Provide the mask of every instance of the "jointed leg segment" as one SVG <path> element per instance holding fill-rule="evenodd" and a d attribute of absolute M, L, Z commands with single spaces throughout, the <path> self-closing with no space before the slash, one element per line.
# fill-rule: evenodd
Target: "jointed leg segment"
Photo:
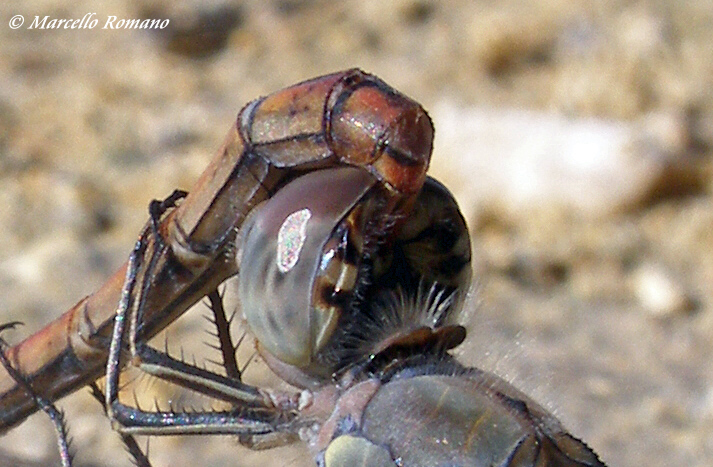
<path fill-rule="evenodd" d="M 176 359 L 147 345 L 138 335 L 148 290 L 159 258 L 170 248 L 161 238 L 158 227 L 160 218 L 183 194 L 175 193 L 163 202 L 155 202 L 150 205 L 151 220 L 144 229 L 129 258 L 126 278 L 115 318 L 111 344 L 107 364 L 107 375 L 105 401 L 108 415 L 119 432 L 156 435 L 169 434 L 197 434 L 218 433 L 243 435 L 250 439 L 280 432 L 279 425 L 287 423 L 292 416 L 289 412 L 274 406 L 270 399 L 255 387 L 242 383 L 240 370 L 235 359 L 235 348 L 229 334 L 229 321 L 226 317 L 219 294 L 215 291 L 209 294 L 227 377 L 220 375 Z M 236 408 L 226 411 L 191 412 L 158 411 L 151 412 L 123 404 L 118 398 L 121 360 L 128 353 L 133 364 L 147 373 L 214 398 L 233 403 Z M 149 259 L 145 261 L 148 250 Z"/>
<path fill-rule="evenodd" d="M 47 414 L 54 425 L 57 435 L 57 440 L 62 467 L 71 467 L 72 460 L 72 456 L 70 452 L 70 446 L 71 442 L 68 436 L 68 432 L 63 412 L 56 407 L 53 403 L 40 395 L 31 385 L 18 369 L 13 367 L 6 355 L 5 351 L 8 346 L 4 339 L 0 338 L 0 362 L 12 378 L 27 391 L 39 408 Z M 15 321 L 0 326 L 0 332 L 5 330 L 14 328 L 22 323 Z"/>

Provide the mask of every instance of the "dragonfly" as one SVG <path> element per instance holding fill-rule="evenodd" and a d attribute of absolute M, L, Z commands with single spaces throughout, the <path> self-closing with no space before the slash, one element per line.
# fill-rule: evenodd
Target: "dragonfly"
<path fill-rule="evenodd" d="M 458 318 L 470 284 L 470 236 L 455 199 L 443 185 L 427 175 L 433 143 L 433 124 L 422 106 L 376 77 L 354 69 L 312 79 L 250 102 L 241 110 L 222 147 L 189 193 L 179 191 L 149 205 L 150 217 L 126 263 L 95 293 L 84 298 L 57 320 L 15 346 L 2 349 L 4 373 L 0 373 L 0 432 L 11 428 L 40 408 L 52 414 L 54 401 L 106 375 L 103 398 L 107 415 L 121 435 L 234 434 L 245 445 L 260 450 L 300 440 L 309 446 L 318 465 L 330 467 L 353 465 L 400 466 L 442 465 L 563 466 L 603 466 L 597 455 L 538 404 L 493 374 L 461 365 L 449 352 L 464 341 L 467 333 Z M 208 371 L 150 347 L 146 342 L 204 297 L 210 298 L 223 357 L 224 374 Z M 127 363 L 154 376 L 230 404 L 228 411 L 147 411 L 119 399 L 120 376 Z M 280 391 L 245 384 L 234 358 L 235 348 L 216 288 L 236 273 L 239 303 L 259 354 L 277 376 L 297 389 Z M 60 440 L 67 439 L 59 423 Z"/>

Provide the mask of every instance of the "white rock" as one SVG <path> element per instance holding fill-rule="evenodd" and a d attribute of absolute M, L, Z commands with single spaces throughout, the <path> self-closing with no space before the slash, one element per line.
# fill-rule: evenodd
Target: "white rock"
<path fill-rule="evenodd" d="M 590 118 L 569 118 L 559 115 L 520 110 L 498 110 L 460 107 L 450 101 L 442 101 L 432 112 L 436 129 L 435 147 L 431 174 L 445 181 L 458 199 L 467 218 L 472 219 L 483 211 L 500 212 L 518 218 L 540 210 L 553 211 L 588 218 L 607 216 L 637 203 L 646 197 L 669 163 L 635 124 Z"/>

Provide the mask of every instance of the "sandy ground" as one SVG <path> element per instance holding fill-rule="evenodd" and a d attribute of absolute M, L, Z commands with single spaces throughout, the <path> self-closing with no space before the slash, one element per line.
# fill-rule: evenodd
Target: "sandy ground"
<path fill-rule="evenodd" d="M 649 122 L 677 166 L 627 205 L 593 217 L 546 207 L 524 217 L 493 208 L 469 216 L 477 262 L 477 291 L 467 310 L 468 341 L 457 352 L 464 362 L 494 370 L 545 404 L 611 466 L 706 466 L 713 460 L 713 103 L 712 4 L 707 1 L 615 1 L 587 2 L 552 0 L 528 6 L 516 1 L 331 1 L 159 2 L 61 2 L 38 0 L 0 5 L 0 321 L 23 320 L 27 326 L 7 336 L 13 342 L 32 332 L 95 289 L 125 259 L 146 217 L 146 203 L 179 188 L 189 189 L 218 146 L 238 111 L 247 101 L 303 79 L 354 66 L 370 71 L 431 109 L 445 100 L 472 108 L 517 109 L 622 122 Z M 302 445 L 253 454 L 228 438 L 151 438 L 150 453 L 154 466 L 212 465 L 311 466 Z M 132 465 L 97 404 L 83 391 L 62 401 L 74 440 L 76 466 L 125 466 Z M 45 417 L 35 416 L 0 440 L 0 464 L 41 465 L 57 462 L 52 429 Z M 34 17 L 80 18 L 91 12 L 99 24 L 93 29 L 66 30 L 28 29 Z M 120 18 L 170 19 L 169 27 L 158 32 L 102 29 L 110 15 Z M 181 322 L 168 340 L 176 345 L 204 338 L 200 327 Z M 459 156 L 435 152 L 433 166 L 437 173 L 440 161 Z M 23 15 L 26 22 L 16 30 L 9 26 L 12 16 Z M 444 177 L 443 182 L 459 192 L 456 182 Z M 473 173 L 472 184 L 489 174 Z"/>

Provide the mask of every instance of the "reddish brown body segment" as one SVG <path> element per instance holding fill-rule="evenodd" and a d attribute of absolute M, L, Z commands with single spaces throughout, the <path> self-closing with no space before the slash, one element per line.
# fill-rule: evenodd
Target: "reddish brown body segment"
<path fill-rule="evenodd" d="M 241 110 L 223 145 L 186 198 L 163 218 L 158 227 L 161 240 L 152 235 L 144 236 L 144 257 L 135 275 L 148 284 L 137 298 L 144 300 L 140 322 L 139 338 L 148 338 L 156 334 L 227 278 L 237 273 L 235 263 L 226 259 L 246 215 L 258 204 L 268 198 L 293 178 L 310 171 L 342 165 L 364 167 L 393 193 L 393 205 L 386 208 L 395 212 L 408 206 L 423 184 L 431 155 L 433 131 L 431 120 L 419 104 L 397 92 L 378 78 L 354 69 L 309 80 L 250 103 Z M 8 351 L 10 361 L 42 396 L 55 400 L 80 388 L 104 373 L 113 320 L 125 280 L 127 264 L 123 264 L 97 292 L 83 299 L 55 321 Z M 20 422 L 37 409 L 34 402 L 0 366 L 0 433 Z M 144 277 L 151 260 L 156 264 L 149 277 Z"/>

